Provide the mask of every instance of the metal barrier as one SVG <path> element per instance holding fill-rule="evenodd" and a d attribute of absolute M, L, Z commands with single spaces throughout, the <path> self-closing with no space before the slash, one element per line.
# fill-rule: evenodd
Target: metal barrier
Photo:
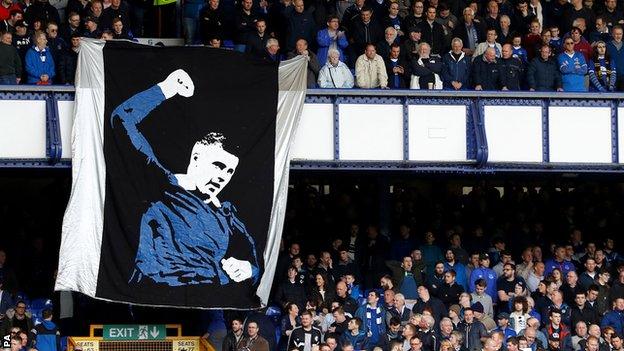
<path fill-rule="evenodd" d="M 621 93 L 516 92 L 417 90 L 349 90 L 315 89 L 308 91 L 302 121 L 296 138 L 291 165 L 293 169 L 342 170 L 405 170 L 425 172 L 484 173 L 497 172 L 621 172 L 624 153 L 618 146 L 624 141 L 624 123 L 619 123 L 619 114 L 624 111 Z M 63 168 L 70 167 L 70 142 L 74 89 L 70 86 L 2 86 L 0 90 L 0 167 L 24 167 Z M 31 138 L 11 139 L 16 134 L 28 132 L 28 124 L 14 132 L 15 124 L 23 123 L 23 115 L 45 124 L 45 128 L 35 131 Z M 26 106 L 15 102 L 27 100 Z M 2 111 L 11 111 L 8 117 Z M 36 115 L 45 112 L 45 118 Z"/>

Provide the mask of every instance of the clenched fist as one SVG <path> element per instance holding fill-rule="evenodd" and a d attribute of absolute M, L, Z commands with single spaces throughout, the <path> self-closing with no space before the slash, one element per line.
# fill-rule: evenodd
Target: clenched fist
<path fill-rule="evenodd" d="M 165 80 L 158 84 L 162 91 L 166 99 L 168 99 L 178 94 L 184 97 L 189 97 L 193 96 L 194 92 L 194 84 L 190 76 L 182 69 L 178 69 L 170 74 Z"/>

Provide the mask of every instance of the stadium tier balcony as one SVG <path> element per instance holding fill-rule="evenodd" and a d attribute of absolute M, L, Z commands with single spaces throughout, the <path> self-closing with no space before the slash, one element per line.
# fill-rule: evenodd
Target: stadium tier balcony
<path fill-rule="evenodd" d="M 504 172 L 622 172 L 624 157 L 624 124 L 618 121 L 624 114 L 622 94 L 611 93 L 467 92 L 396 90 L 318 90 L 308 90 L 305 106 L 292 152 L 292 169 L 408 170 L 426 172 L 473 173 Z M 2 86 L 0 93 L 0 167 L 68 168 L 71 164 L 71 136 L 74 89 L 68 86 Z"/>

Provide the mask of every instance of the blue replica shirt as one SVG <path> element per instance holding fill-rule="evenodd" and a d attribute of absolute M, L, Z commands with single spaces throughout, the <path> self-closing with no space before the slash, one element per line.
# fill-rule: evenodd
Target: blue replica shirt
<path fill-rule="evenodd" d="M 573 263 L 571 261 L 567 261 L 565 260 L 561 262 L 559 262 L 553 259 L 550 259 L 546 261 L 545 265 L 545 269 L 544 276 L 551 274 L 554 269 L 557 268 L 562 272 L 562 276 L 566 276 L 568 272 L 573 271 L 575 271 L 575 267 Z"/>
<path fill-rule="evenodd" d="M 229 244 L 233 237 L 242 237 L 242 241 L 249 243 L 249 260 L 252 266 L 252 278 L 254 282 L 258 279 L 259 271 L 254 241 L 236 214 L 236 208 L 227 201 L 218 208 L 211 204 L 207 204 L 197 196 L 178 185 L 177 178 L 158 161 L 149 143 L 139 131 L 137 125 L 155 108 L 166 99 L 158 85 L 135 95 L 117 107 L 113 112 L 111 122 L 114 123 L 116 118 L 120 119 L 134 147 L 147 158 L 147 165 L 156 165 L 164 174 L 169 183 L 163 186 L 161 199 L 150 204 L 141 219 L 139 245 L 135 260 L 135 271 L 129 280 L 138 282 L 146 276 L 156 282 L 174 286 L 201 284 L 227 284 L 231 281 L 221 266 L 221 260 L 225 259 Z"/>
<path fill-rule="evenodd" d="M 571 56 L 565 52 L 558 55 L 558 62 L 560 71 L 562 75 L 562 84 L 564 91 L 574 91 L 578 92 L 587 90 L 584 77 L 588 70 L 588 66 L 582 53 L 576 52 Z"/>
<path fill-rule="evenodd" d="M 469 286 L 471 292 L 475 292 L 475 281 L 479 279 L 483 279 L 487 282 L 487 286 L 485 292 L 492 298 L 492 302 L 496 303 L 498 298 L 497 291 L 497 285 L 496 283 L 497 279 L 497 275 L 492 269 L 480 267 L 473 270 L 471 274 Z"/>

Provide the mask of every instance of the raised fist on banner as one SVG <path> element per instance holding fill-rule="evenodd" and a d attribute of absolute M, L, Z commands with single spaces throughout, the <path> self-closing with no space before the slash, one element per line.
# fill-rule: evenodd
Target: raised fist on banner
<path fill-rule="evenodd" d="M 181 69 L 178 69 L 170 74 L 165 80 L 158 84 L 162 91 L 166 99 L 168 99 L 178 94 L 184 97 L 189 97 L 193 96 L 194 92 L 194 84 L 191 78 L 188 73 Z"/>

